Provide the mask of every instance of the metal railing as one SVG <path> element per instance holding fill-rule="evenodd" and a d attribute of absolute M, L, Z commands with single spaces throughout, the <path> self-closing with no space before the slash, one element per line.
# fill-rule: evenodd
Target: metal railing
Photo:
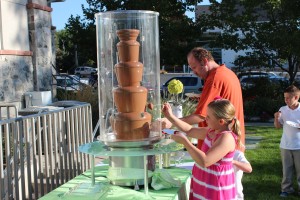
<path fill-rule="evenodd" d="M 90 168 L 91 164 L 89 156 L 78 152 L 77 148 L 82 144 L 92 142 L 93 138 L 91 106 L 88 103 L 52 111 L 49 111 L 37 114 L 1 120 L 0 123 L 0 199 L 37 199 Z"/>
<path fill-rule="evenodd" d="M 16 105 L 12 104 L 1 104 L 0 107 L 0 120 L 11 118 L 14 118 L 18 116 L 18 110 Z"/>

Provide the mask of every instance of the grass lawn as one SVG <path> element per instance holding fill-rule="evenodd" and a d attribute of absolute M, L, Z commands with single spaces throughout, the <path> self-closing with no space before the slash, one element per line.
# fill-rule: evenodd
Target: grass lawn
<path fill-rule="evenodd" d="M 282 175 L 282 167 L 281 162 L 279 145 L 282 133 L 282 129 L 277 129 L 270 127 L 256 127 L 250 126 L 246 128 L 246 136 L 263 136 L 263 139 L 259 143 L 256 149 L 252 149 L 246 150 L 246 156 L 252 166 L 253 170 L 251 174 L 244 173 L 243 180 L 243 184 L 244 190 L 245 200 L 262 200 L 289 199 L 293 200 L 300 199 L 300 196 L 292 195 L 287 198 L 283 198 L 279 197 Z M 295 173 L 294 175 L 294 188 L 297 192 L 298 186 L 297 188 Z"/>

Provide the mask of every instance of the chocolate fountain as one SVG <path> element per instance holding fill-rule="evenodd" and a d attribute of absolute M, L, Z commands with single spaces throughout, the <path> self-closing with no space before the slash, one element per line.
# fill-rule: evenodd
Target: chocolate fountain
<path fill-rule="evenodd" d="M 115 72 L 119 86 L 113 90 L 113 95 L 118 112 L 112 119 L 112 127 L 116 134 L 116 139 L 121 140 L 127 140 L 148 139 L 150 132 L 151 114 L 145 112 L 144 113 L 147 101 L 147 88 L 139 85 L 142 80 L 143 72 L 143 63 L 138 62 L 139 48 L 140 44 L 136 40 L 140 30 L 132 29 L 124 29 L 116 31 L 120 41 L 117 45 L 119 59 L 119 63 L 115 65 Z"/>
<path fill-rule="evenodd" d="M 153 149 L 153 145 L 161 140 L 161 128 L 153 125 L 161 116 L 160 89 L 160 74 L 158 32 L 158 13 L 150 11 L 113 11 L 96 14 L 97 36 L 98 64 L 99 117 L 100 127 L 100 134 L 98 139 L 107 146 L 110 152 L 109 157 L 109 168 L 107 177 L 112 184 L 124 186 L 136 186 L 144 184 L 144 169 L 146 163 L 149 173 L 155 170 L 155 156 L 146 151 Z M 132 156 L 132 152 L 141 152 L 136 156 Z M 117 155 L 111 156 L 115 151 Z"/>

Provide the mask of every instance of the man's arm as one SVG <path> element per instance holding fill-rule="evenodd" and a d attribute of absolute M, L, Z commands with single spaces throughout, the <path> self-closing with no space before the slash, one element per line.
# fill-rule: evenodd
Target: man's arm
<path fill-rule="evenodd" d="M 180 120 L 186 123 L 191 125 L 198 124 L 198 123 L 203 121 L 206 120 L 202 117 L 196 114 L 192 114 L 187 116 L 177 119 Z M 161 119 L 162 124 L 162 128 L 171 128 L 173 124 L 166 118 L 162 118 L 164 119 Z"/>
<path fill-rule="evenodd" d="M 193 114 L 180 118 L 181 120 L 191 125 L 198 124 L 198 123 L 203 121 L 205 120 L 204 117 L 199 116 L 201 115 L 194 114 Z"/>

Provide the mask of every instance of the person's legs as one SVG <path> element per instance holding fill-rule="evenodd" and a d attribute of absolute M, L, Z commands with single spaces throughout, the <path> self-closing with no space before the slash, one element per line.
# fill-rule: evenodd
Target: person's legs
<path fill-rule="evenodd" d="M 292 177 L 294 172 L 293 159 L 291 150 L 281 149 L 282 168 L 283 172 L 283 176 L 281 186 L 281 191 L 283 192 L 292 193 L 294 192 L 293 185 Z"/>
<path fill-rule="evenodd" d="M 295 167 L 296 175 L 298 186 L 298 193 L 300 196 L 300 150 L 294 150 L 293 153 L 294 163 Z"/>

